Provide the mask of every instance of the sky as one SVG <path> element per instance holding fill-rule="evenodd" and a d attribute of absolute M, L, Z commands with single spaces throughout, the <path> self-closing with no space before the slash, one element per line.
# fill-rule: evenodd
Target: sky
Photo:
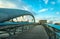
<path fill-rule="evenodd" d="M 60 0 L 0 0 L 0 8 L 12 8 L 16 9 L 14 8 L 19 9 L 26 10 L 32 13 L 34 16 L 36 20 L 36 21 L 41 20 L 50 20 L 54 22 L 60 22 Z"/>

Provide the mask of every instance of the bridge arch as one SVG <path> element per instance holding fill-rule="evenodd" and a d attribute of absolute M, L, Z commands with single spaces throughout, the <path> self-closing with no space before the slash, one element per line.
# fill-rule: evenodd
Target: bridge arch
<path fill-rule="evenodd" d="M 0 22 L 4 22 L 9 20 L 20 16 L 29 15 L 33 17 L 35 23 L 35 19 L 32 13 L 27 11 L 18 9 L 14 9 L 4 8 L 0 8 Z"/>

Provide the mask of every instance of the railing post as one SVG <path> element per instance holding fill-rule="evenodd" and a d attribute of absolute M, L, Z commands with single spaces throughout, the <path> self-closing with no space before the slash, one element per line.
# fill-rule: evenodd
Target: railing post
<path fill-rule="evenodd" d="M 9 29 L 8 28 L 7 32 L 9 35 L 8 39 L 11 39 L 12 35 L 10 32 L 12 31 Z"/>
<path fill-rule="evenodd" d="M 22 26 L 22 32 L 24 32 L 24 26 Z"/>

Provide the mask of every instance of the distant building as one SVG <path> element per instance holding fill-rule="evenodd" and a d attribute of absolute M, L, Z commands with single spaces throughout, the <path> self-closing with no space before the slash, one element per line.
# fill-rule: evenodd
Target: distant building
<path fill-rule="evenodd" d="M 47 23 L 47 20 L 39 20 L 39 24 L 42 24 Z"/>

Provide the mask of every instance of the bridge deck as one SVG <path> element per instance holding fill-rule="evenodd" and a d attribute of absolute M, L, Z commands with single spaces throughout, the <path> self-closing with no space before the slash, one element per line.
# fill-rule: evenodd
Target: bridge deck
<path fill-rule="evenodd" d="M 18 34 L 14 39 L 48 39 L 48 36 L 43 26 L 39 25 L 36 26 L 32 29 L 30 31 Z"/>

